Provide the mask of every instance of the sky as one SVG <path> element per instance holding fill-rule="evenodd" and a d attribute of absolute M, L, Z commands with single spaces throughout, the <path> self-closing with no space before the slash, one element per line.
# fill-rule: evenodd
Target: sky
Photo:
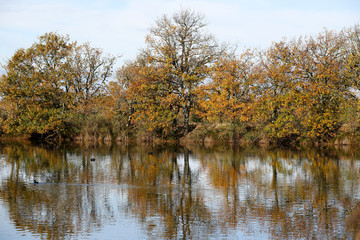
<path fill-rule="evenodd" d="M 0 64 L 4 65 L 18 48 L 27 48 L 37 41 L 38 37 L 48 32 L 56 32 L 63 35 L 68 34 L 71 40 L 79 43 L 90 42 L 92 47 L 102 48 L 104 52 L 116 56 L 121 56 L 117 62 L 120 66 L 124 61 L 134 59 L 141 48 L 145 48 L 145 37 L 157 19 L 165 14 L 170 16 L 182 9 L 190 9 L 205 15 L 208 31 L 214 35 L 218 41 L 236 45 L 241 49 L 252 48 L 265 49 L 275 42 L 300 36 L 317 34 L 325 29 L 339 31 L 344 28 L 348 28 L 360 23 L 360 0 L 236 0 L 116 0 L 0 0 Z M 5 72 L 0 66 L 0 74 Z"/>

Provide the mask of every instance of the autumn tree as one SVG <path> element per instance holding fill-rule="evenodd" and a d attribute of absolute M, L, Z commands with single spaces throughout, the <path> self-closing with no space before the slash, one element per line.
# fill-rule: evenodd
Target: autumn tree
<path fill-rule="evenodd" d="M 201 95 L 205 95 L 200 100 L 200 108 L 203 112 L 201 116 L 206 118 L 209 122 L 229 122 L 233 124 L 238 124 L 247 122 L 249 120 L 251 112 L 251 106 L 254 90 L 255 75 L 256 71 L 254 70 L 256 66 L 254 62 L 254 56 L 251 51 L 247 51 L 237 58 L 233 55 L 225 55 L 214 64 L 211 75 L 211 80 L 202 89 Z"/>
<path fill-rule="evenodd" d="M 132 135 L 132 115 L 134 110 L 132 102 L 133 98 L 129 96 L 131 94 L 128 90 L 130 80 L 132 75 L 131 68 L 126 64 L 116 71 L 116 81 L 110 81 L 107 85 L 107 102 L 104 106 L 103 113 L 104 111 L 108 119 L 110 119 L 111 124 L 117 126 L 116 130 L 110 132 L 110 135 L 113 135 L 113 140 L 116 135 L 122 134 L 122 138 L 124 139 L 128 138 L 131 133 Z"/>
<path fill-rule="evenodd" d="M 203 139 L 206 137 L 212 137 L 222 141 L 238 141 L 251 127 L 251 121 L 254 111 L 253 107 L 254 103 L 255 82 L 257 77 L 255 68 L 257 68 L 253 52 L 249 50 L 238 56 L 231 54 L 224 54 L 212 67 L 210 76 L 207 80 L 207 83 L 203 85 L 197 91 L 198 99 L 194 113 L 194 119 L 201 123 L 191 134 L 190 138 Z"/>
<path fill-rule="evenodd" d="M 105 93 L 106 80 L 110 77 L 112 73 L 112 69 L 114 65 L 116 58 L 112 56 L 103 56 L 103 50 L 99 48 L 95 48 L 91 47 L 89 43 L 86 43 L 75 47 L 71 55 L 71 70 L 72 76 L 68 80 L 68 84 L 66 90 L 74 92 L 75 96 L 75 102 L 80 103 L 84 110 L 89 110 L 85 108 L 89 103 L 90 100 L 95 98 L 100 95 Z"/>
<path fill-rule="evenodd" d="M 71 78 L 68 79 L 68 84 L 66 87 L 66 91 L 70 91 L 74 97 L 73 107 L 72 111 L 75 116 L 74 123 L 80 131 L 80 136 L 89 136 L 97 138 L 104 137 L 108 134 L 114 139 L 116 135 L 116 122 L 110 111 L 111 107 L 111 101 L 107 94 L 107 82 L 113 74 L 113 67 L 117 57 L 105 55 L 102 49 L 91 47 L 89 43 L 85 43 L 77 46 L 76 45 L 70 57 L 71 69 Z"/>
<path fill-rule="evenodd" d="M 258 124 L 272 141 L 285 143 L 288 142 L 295 141 L 300 134 L 300 130 L 298 113 L 302 105 L 297 92 L 297 82 L 293 58 L 293 52 L 291 43 L 287 43 L 283 41 L 278 43 L 274 43 L 270 48 L 265 51 L 261 52 L 260 58 L 259 75 L 260 76 L 257 82 L 258 90 L 256 93 L 257 101 L 256 108 L 257 110 L 254 121 L 258 123 Z"/>
<path fill-rule="evenodd" d="M 112 58 L 106 59 L 102 58 L 99 50 L 90 48 L 87 44 L 79 46 L 74 42 L 70 42 L 69 36 L 62 36 L 56 33 L 47 33 L 39 37 L 39 41 L 27 49 L 19 49 L 11 58 L 5 66 L 6 74 L 2 77 L 0 85 L 0 91 L 3 101 L 11 106 L 3 123 L 3 128 L 6 133 L 16 135 L 29 135 L 48 139 L 53 138 L 64 137 L 72 135 L 77 131 L 73 121 L 77 118 L 75 108 L 79 106 L 80 101 L 89 99 L 100 93 L 100 89 L 104 82 L 110 75 L 111 69 L 113 62 Z"/>
<path fill-rule="evenodd" d="M 197 88 L 201 85 L 206 77 L 209 73 L 210 67 L 225 49 L 218 44 L 213 36 L 206 32 L 206 24 L 203 15 L 187 10 L 182 10 L 171 17 L 165 16 L 157 20 L 155 25 L 151 29 L 149 34 L 146 39 L 146 43 L 147 47 L 142 51 L 142 57 L 148 66 L 151 66 L 163 71 L 163 78 L 159 80 L 158 84 L 162 84 L 166 88 L 160 90 L 163 92 L 168 92 L 175 95 L 181 107 L 183 118 L 184 132 L 185 136 L 189 131 L 190 114 L 195 102 L 197 98 L 196 93 Z"/>
<path fill-rule="evenodd" d="M 345 33 L 347 41 L 345 50 L 347 54 L 346 56 L 347 56 L 345 68 L 345 72 L 346 76 L 352 84 L 354 89 L 359 90 L 360 90 L 360 25 L 355 25 L 355 26 L 346 30 Z"/>
<path fill-rule="evenodd" d="M 355 104 L 349 105 L 346 110 L 344 117 L 344 125 L 343 129 L 348 133 L 354 136 L 358 135 L 360 127 L 360 102 L 358 97 L 360 88 L 360 25 L 355 25 L 355 26 L 345 30 L 344 34 L 346 38 L 346 42 L 344 52 L 346 52 L 346 62 L 343 68 L 343 74 L 351 86 L 351 92 L 356 96 L 353 97 Z"/>
<path fill-rule="evenodd" d="M 342 32 L 338 33 L 329 31 L 325 31 L 316 36 L 312 36 L 304 39 L 299 39 L 296 43 L 296 51 L 294 59 L 297 70 L 297 76 L 299 83 L 299 88 L 304 99 L 307 110 L 302 119 L 302 123 L 304 127 L 304 135 L 309 138 L 321 142 L 328 141 L 337 135 L 344 122 L 343 116 L 347 108 L 353 104 L 356 97 L 352 89 L 353 83 L 347 78 L 344 70 L 346 62 L 347 56 L 346 48 L 347 40 Z"/>
<path fill-rule="evenodd" d="M 258 83 L 260 91 L 257 95 L 259 99 L 259 117 L 264 123 L 263 127 L 268 137 L 277 142 L 287 142 L 302 138 L 315 140 L 317 142 L 327 142 L 335 137 L 345 122 L 345 115 L 349 108 L 353 108 L 357 98 L 353 90 L 354 83 L 353 78 L 346 69 L 349 54 L 348 47 L 348 40 L 343 32 L 337 33 L 329 31 L 325 31 L 315 36 L 303 37 L 291 41 L 275 43 L 266 51 L 262 52 L 261 59 L 261 76 Z"/>
<path fill-rule="evenodd" d="M 5 67 L 6 73 L 1 80 L 1 92 L 3 100 L 12 105 L 11 112 L 5 121 L 5 132 L 13 134 L 39 134 L 51 136 L 56 134 L 65 135 L 67 123 L 67 111 L 72 103 L 72 96 L 64 91 L 63 86 L 71 75 L 69 71 L 69 56 L 74 46 L 69 40 L 67 36 L 61 36 L 53 33 L 49 33 L 39 37 L 39 42 L 34 44 L 29 49 L 19 49 L 8 62 Z"/>
<path fill-rule="evenodd" d="M 178 136 L 178 126 L 177 122 L 178 116 L 181 106 L 176 95 L 169 90 L 169 85 L 167 81 L 163 81 L 166 77 L 161 67 L 147 66 L 145 62 L 140 59 L 136 61 L 130 62 L 124 65 L 117 73 L 117 83 L 112 86 L 113 90 L 119 94 L 115 97 L 119 116 L 125 117 L 126 125 L 126 131 L 134 133 L 137 132 L 143 135 L 155 133 L 156 137 L 168 138 Z"/>

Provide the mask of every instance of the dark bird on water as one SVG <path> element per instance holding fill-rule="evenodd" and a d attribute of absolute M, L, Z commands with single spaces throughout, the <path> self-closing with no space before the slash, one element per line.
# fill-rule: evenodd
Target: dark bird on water
<path fill-rule="evenodd" d="M 95 161 L 95 158 L 91 158 L 90 161 Z"/>
<path fill-rule="evenodd" d="M 35 183 L 33 184 L 37 184 L 40 183 L 36 180 L 32 181 Z"/>

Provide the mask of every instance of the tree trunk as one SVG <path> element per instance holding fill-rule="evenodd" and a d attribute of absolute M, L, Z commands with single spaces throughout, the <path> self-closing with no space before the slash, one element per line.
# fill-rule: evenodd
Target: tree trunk
<path fill-rule="evenodd" d="M 184 122 L 184 136 L 186 136 L 189 132 L 189 128 L 190 112 L 190 104 L 186 104 L 183 110 Z"/>

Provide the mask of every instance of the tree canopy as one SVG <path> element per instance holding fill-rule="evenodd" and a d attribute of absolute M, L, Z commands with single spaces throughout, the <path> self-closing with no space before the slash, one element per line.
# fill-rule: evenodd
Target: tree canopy
<path fill-rule="evenodd" d="M 71 121 L 75 116 L 78 109 L 83 109 L 87 102 L 96 97 L 101 95 L 105 80 L 110 76 L 112 67 L 115 59 L 111 57 L 107 58 L 101 56 L 102 52 L 98 49 L 92 48 L 88 44 L 78 45 L 70 40 L 68 36 L 62 36 L 56 33 L 47 33 L 39 37 L 39 42 L 35 43 L 28 49 L 19 49 L 5 66 L 6 74 L 1 78 L 0 89 L 2 96 L 2 101 L 11 106 L 3 120 L 3 129 L 6 134 L 40 136 L 44 138 L 69 137 L 75 132 L 74 125 Z"/>

